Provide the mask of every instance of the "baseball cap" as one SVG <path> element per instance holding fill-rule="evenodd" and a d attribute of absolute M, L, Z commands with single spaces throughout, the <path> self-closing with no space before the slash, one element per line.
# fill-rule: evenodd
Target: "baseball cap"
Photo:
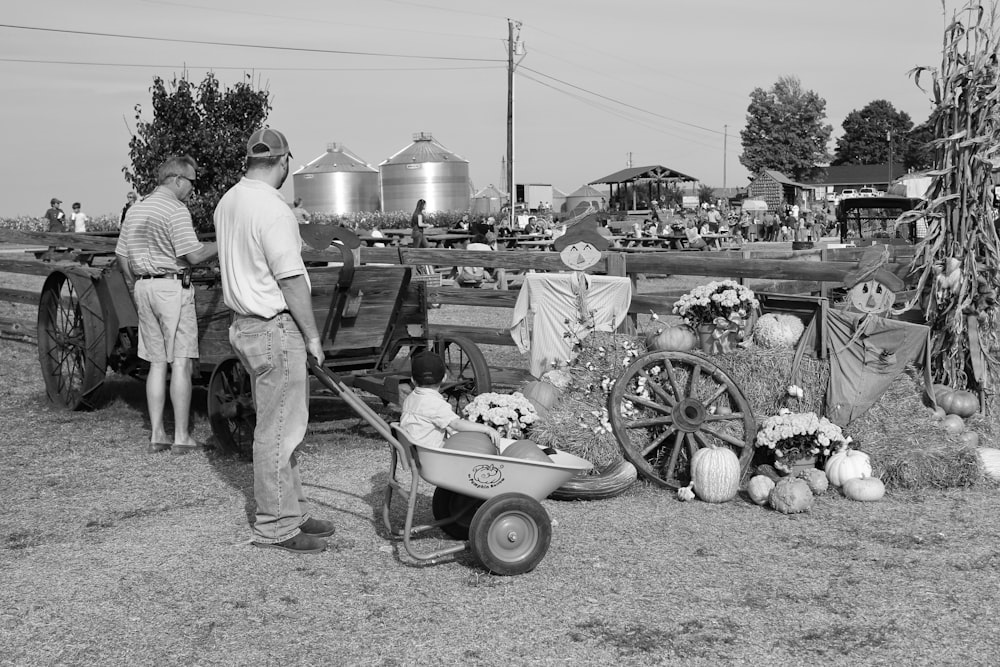
<path fill-rule="evenodd" d="M 63 202 L 59 199 L 57 198 L 52 198 L 50 201 L 50 205 L 60 204 Z"/>
<path fill-rule="evenodd" d="M 250 137 L 247 144 L 247 157 L 275 157 L 287 154 L 291 157 L 289 146 L 285 136 L 279 131 L 269 128 L 261 128 L 254 132 Z"/>
<path fill-rule="evenodd" d="M 438 384 L 443 380 L 446 373 L 446 368 L 444 362 L 440 356 L 432 352 L 422 352 L 414 356 L 411 362 L 411 374 L 414 380 L 419 384 L 424 386 Z"/>

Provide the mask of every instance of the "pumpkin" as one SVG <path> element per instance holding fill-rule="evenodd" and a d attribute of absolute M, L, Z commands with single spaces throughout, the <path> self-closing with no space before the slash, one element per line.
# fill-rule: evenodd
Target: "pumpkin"
<path fill-rule="evenodd" d="M 668 326 L 662 329 L 652 333 L 646 339 L 646 347 L 652 351 L 686 351 L 694 349 L 698 344 L 698 339 L 695 333 L 689 326 Z"/>
<path fill-rule="evenodd" d="M 504 448 L 501 455 L 505 457 L 515 458 L 533 461 L 551 463 L 551 459 L 540 449 L 536 443 L 530 440 L 523 439 L 518 440 Z"/>
<path fill-rule="evenodd" d="M 939 424 L 940 427 L 950 434 L 961 434 L 965 428 L 964 420 L 956 414 L 949 414 L 943 418 Z"/>
<path fill-rule="evenodd" d="M 980 440 L 979 434 L 974 431 L 967 431 L 961 434 L 960 439 L 963 445 L 974 447 L 978 447 Z"/>
<path fill-rule="evenodd" d="M 844 482 L 842 489 L 846 497 L 854 501 L 869 502 L 879 501 L 885 494 L 885 487 L 883 482 L 879 479 L 875 477 L 860 478 L 850 479 Z"/>
<path fill-rule="evenodd" d="M 935 384 L 933 387 L 935 400 L 942 409 L 949 415 L 957 415 L 963 418 L 972 417 L 979 409 L 979 399 L 975 393 L 964 390 L 953 390 L 945 385 Z"/>
<path fill-rule="evenodd" d="M 755 324 L 753 334 L 754 340 L 759 346 L 770 349 L 785 348 L 791 348 L 795 346 L 804 331 L 804 326 L 801 319 L 794 315 L 783 313 L 767 313 L 759 318 Z"/>
<path fill-rule="evenodd" d="M 928 415 L 932 421 L 941 421 L 947 414 L 941 406 L 935 407 L 927 407 L 926 410 Z"/>
<path fill-rule="evenodd" d="M 770 492 L 775 487 L 775 482 L 770 478 L 764 475 L 755 475 L 748 483 L 746 489 L 748 495 L 753 502 L 758 505 L 763 505 L 767 503 Z"/>
<path fill-rule="evenodd" d="M 469 431 L 461 431 L 452 435 L 445 440 L 443 446 L 444 449 L 454 450 L 480 454 L 497 455 L 497 449 L 493 444 L 489 436 L 484 433 Z"/>
<path fill-rule="evenodd" d="M 526 383 L 519 392 L 533 403 L 537 403 L 546 409 L 550 409 L 556 405 L 561 398 L 561 394 L 558 388 L 546 381 L 535 380 Z"/>
<path fill-rule="evenodd" d="M 738 492 L 740 476 L 740 464 L 737 456 L 732 450 L 726 447 L 709 447 L 700 449 L 693 456 L 691 462 L 691 478 L 696 495 L 705 502 L 716 503 L 726 502 L 733 499 Z"/>
<path fill-rule="evenodd" d="M 825 471 L 830 484 L 841 486 L 849 479 L 871 477 L 872 471 L 869 455 L 858 450 L 844 449 L 832 455 L 826 462 Z"/>
<path fill-rule="evenodd" d="M 825 492 L 829 487 L 829 482 L 825 472 L 816 468 L 802 471 L 796 476 L 805 481 L 814 495 L 819 495 Z"/>
<path fill-rule="evenodd" d="M 785 514 L 791 514 L 809 511 L 813 503 L 813 494 L 805 480 L 790 477 L 786 477 L 777 482 L 769 495 L 769 504 L 776 510 Z"/>

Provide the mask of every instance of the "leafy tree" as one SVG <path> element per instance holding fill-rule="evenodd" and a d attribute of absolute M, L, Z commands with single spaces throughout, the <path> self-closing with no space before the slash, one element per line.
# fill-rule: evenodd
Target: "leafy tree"
<path fill-rule="evenodd" d="M 804 91 L 797 77 L 782 77 L 767 91 L 757 88 L 752 91 L 747 111 L 746 126 L 741 132 L 743 151 L 739 161 L 754 175 L 764 169 L 773 169 L 797 180 L 807 180 L 820 170 L 816 165 L 829 159 L 827 147 L 833 128 L 825 122 L 826 102 L 813 91 Z"/>
<path fill-rule="evenodd" d="M 933 168 L 934 160 L 934 150 L 930 143 L 935 139 L 935 120 L 933 114 L 928 120 L 915 127 L 909 132 L 903 158 L 904 163 L 907 169 L 926 170 Z"/>
<path fill-rule="evenodd" d="M 221 88 L 213 73 L 208 73 L 203 81 L 196 85 L 184 77 L 175 79 L 167 85 L 161 77 L 155 77 L 151 88 L 153 116 L 151 121 L 142 120 L 142 104 L 135 104 L 136 130 L 129 142 L 131 167 L 123 167 L 125 178 L 139 193 L 146 194 L 156 187 L 156 169 L 168 156 L 188 154 L 196 160 L 199 166 L 196 188 L 187 202 L 197 230 L 212 231 L 212 214 L 217 203 L 226 190 L 239 180 L 243 171 L 247 137 L 264 124 L 271 108 L 270 93 L 252 86 L 250 76 L 230 88 Z"/>
<path fill-rule="evenodd" d="M 715 199 L 716 199 L 714 189 L 711 185 L 703 184 L 699 186 L 697 193 L 699 199 L 699 203 L 714 203 Z"/>
<path fill-rule="evenodd" d="M 909 142 L 909 133 L 913 126 L 910 116 L 905 112 L 896 110 L 892 104 L 885 100 L 875 100 L 860 110 L 852 110 L 846 117 L 843 123 L 844 134 L 838 139 L 833 165 L 856 164 L 866 165 L 888 163 L 890 155 L 890 138 L 893 161 L 903 161 Z"/>

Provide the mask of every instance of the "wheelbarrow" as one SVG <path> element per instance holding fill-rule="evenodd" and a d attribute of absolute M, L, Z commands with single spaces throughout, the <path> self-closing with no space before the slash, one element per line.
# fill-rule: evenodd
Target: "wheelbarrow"
<path fill-rule="evenodd" d="M 421 446 L 410 441 L 398 424 L 388 424 L 332 372 L 310 358 L 310 370 L 319 381 L 341 398 L 390 444 L 390 471 L 382 508 L 383 521 L 390 534 L 401 539 L 408 555 L 420 562 L 433 563 L 467 548 L 481 565 L 494 574 L 513 575 L 529 572 L 545 557 L 551 540 L 551 520 L 540 501 L 571 478 L 592 468 L 590 461 L 556 449 L 549 462 L 537 461 Z M 432 500 L 433 523 L 414 526 L 420 479 L 436 487 Z M 425 551 L 414 544 L 413 537 L 438 527 L 448 535 L 466 542 Z M 391 516 L 392 501 L 396 492 L 406 501 L 406 513 L 402 529 L 393 523 Z M 409 480 L 401 479 L 400 469 L 409 475 Z"/>

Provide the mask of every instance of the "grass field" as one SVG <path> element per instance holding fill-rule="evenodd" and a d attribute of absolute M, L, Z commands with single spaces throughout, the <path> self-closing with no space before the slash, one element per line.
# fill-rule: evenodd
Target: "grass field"
<path fill-rule="evenodd" d="M 318 513 L 339 525 L 330 550 L 316 557 L 257 550 L 248 544 L 253 505 L 250 467 L 217 455 L 177 457 L 144 453 L 149 434 L 141 383 L 123 377 L 107 382 L 98 411 L 68 414 L 47 406 L 33 346 L 0 340 L 0 405 L 3 427 L 0 538 L 0 645 L 5 646 L 0 665 L 168 664 L 523 665 L 602 664 L 992 664 L 1000 649 L 996 626 L 1000 580 L 1000 497 L 995 489 L 892 493 L 882 503 L 856 504 L 828 491 L 807 515 L 784 516 L 739 499 L 722 505 L 678 502 L 672 495 L 641 483 L 618 498 L 590 503 L 543 501 L 554 523 L 552 547 L 535 572 L 510 579 L 487 574 L 465 553 L 437 565 L 417 565 L 386 533 L 379 518 L 389 450 L 370 428 L 334 401 L 317 399 L 301 456 L 304 480 Z M 425 486 L 418 521 L 430 520 L 429 487 Z M 200 408 L 195 419 L 197 435 L 209 436 L 205 416 Z M 444 307 L 434 317 L 456 316 Z"/>

